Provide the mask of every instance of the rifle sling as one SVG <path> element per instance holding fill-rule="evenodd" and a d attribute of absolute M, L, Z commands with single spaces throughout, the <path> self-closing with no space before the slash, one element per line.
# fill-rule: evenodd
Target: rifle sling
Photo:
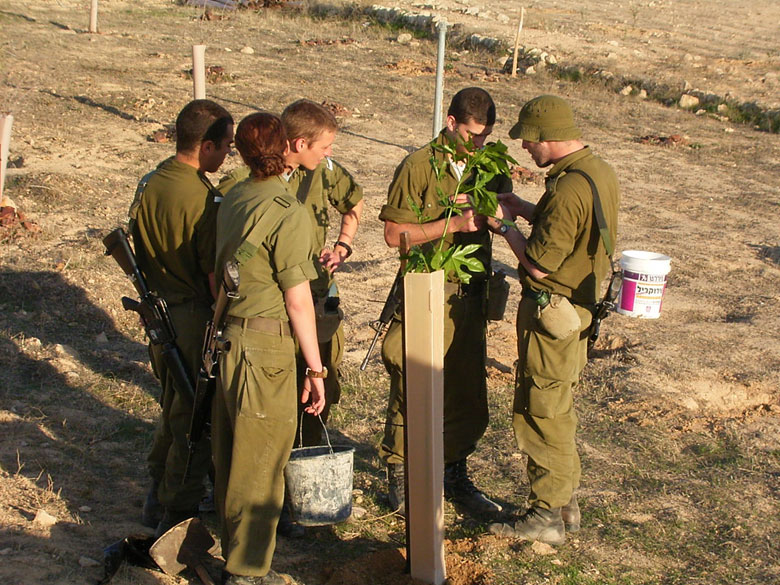
<path fill-rule="evenodd" d="M 608 255 L 611 260 L 614 250 L 605 216 L 596 184 L 590 176 L 584 171 L 580 169 L 569 169 L 566 173 L 577 173 L 584 177 L 588 182 L 592 190 L 593 198 L 594 214 L 601 238 L 603 242 Z"/>

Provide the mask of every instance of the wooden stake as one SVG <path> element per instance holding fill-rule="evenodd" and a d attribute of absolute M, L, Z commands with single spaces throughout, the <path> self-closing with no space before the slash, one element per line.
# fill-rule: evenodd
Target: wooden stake
<path fill-rule="evenodd" d="M 0 116 L 0 200 L 2 200 L 5 179 L 8 160 L 12 126 L 13 122 L 13 116 L 9 114 L 7 115 Z"/>
<path fill-rule="evenodd" d="M 407 512 L 408 548 L 412 578 L 434 585 L 443 585 L 446 579 L 446 569 L 444 552 L 443 473 L 444 464 L 443 447 L 443 420 L 444 272 L 407 274 L 404 280 L 404 331 L 406 406 L 406 468 L 408 487 L 406 492 Z"/>
<path fill-rule="evenodd" d="M 90 18 L 89 31 L 91 33 L 97 33 L 97 22 L 98 4 L 98 0 L 91 0 Z"/>
<path fill-rule="evenodd" d="M 521 9 L 521 17 L 517 31 L 514 46 L 512 66 L 511 77 L 516 77 L 517 71 L 517 67 L 519 46 L 521 34 L 524 18 L 524 6 Z"/>
<path fill-rule="evenodd" d="M 193 83 L 194 99 L 205 99 L 206 95 L 205 84 L 205 53 L 206 45 L 193 45 L 192 49 L 193 63 Z"/>

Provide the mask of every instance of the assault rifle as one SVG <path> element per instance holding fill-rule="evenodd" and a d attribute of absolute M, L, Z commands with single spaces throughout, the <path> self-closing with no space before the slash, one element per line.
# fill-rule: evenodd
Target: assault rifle
<path fill-rule="evenodd" d="M 409 232 L 401 232 L 400 238 L 401 266 L 394 280 L 389 293 L 379 317 L 377 320 L 370 323 L 371 328 L 376 332 L 370 344 L 365 357 L 360 367 L 361 372 L 365 370 L 367 366 L 376 344 L 400 306 L 403 298 L 403 279 L 406 267 L 406 257 L 409 252 Z"/>
<path fill-rule="evenodd" d="M 137 263 L 136 258 L 125 233 L 122 228 L 117 228 L 106 236 L 103 240 L 107 255 L 111 255 L 130 279 L 139 296 L 139 301 L 123 296 L 121 300 L 124 309 L 136 312 L 140 317 L 150 341 L 153 345 L 161 346 L 161 353 L 174 379 L 177 390 L 184 393 L 191 402 L 195 398 L 190 376 L 187 372 L 181 353 L 176 343 L 176 333 L 165 300 L 149 290 L 144 277 Z"/>
<path fill-rule="evenodd" d="M 402 291 L 403 275 L 400 269 L 396 276 L 382 310 L 378 319 L 370 323 L 370 327 L 376 332 L 370 344 L 364 359 L 360 367 L 361 372 L 365 370 L 367 366 L 376 344 L 388 325 L 401 304 L 402 300 Z"/>
<path fill-rule="evenodd" d="M 596 304 L 593 318 L 590 329 L 590 334 L 588 340 L 588 350 L 592 347 L 599 338 L 601 321 L 607 317 L 611 311 L 615 310 L 615 303 L 623 283 L 623 274 L 621 270 L 617 270 L 612 273 L 609 285 L 602 300 Z"/>
<path fill-rule="evenodd" d="M 187 436 L 188 453 L 182 485 L 188 478 L 195 447 L 202 437 L 207 426 L 211 411 L 210 407 L 216 387 L 217 366 L 220 353 L 230 350 L 230 342 L 223 337 L 224 326 L 230 305 L 234 299 L 238 297 L 239 277 L 238 266 L 232 259 L 225 266 L 222 280 L 215 305 L 214 316 L 207 326 L 205 332 L 201 357 L 202 359 L 197 378 L 193 408 L 189 429 Z"/>

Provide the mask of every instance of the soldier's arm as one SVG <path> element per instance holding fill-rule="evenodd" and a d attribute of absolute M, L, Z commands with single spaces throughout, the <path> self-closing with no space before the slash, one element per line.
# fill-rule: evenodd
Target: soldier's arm
<path fill-rule="evenodd" d="M 385 220 L 384 234 L 387 245 L 391 247 L 400 247 L 400 233 L 409 232 L 409 242 L 411 246 L 425 243 L 439 238 L 447 234 L 459 232 L 474 232 L 480 228 L 475 221 L 476 217 L 472 208 L 465 208 L 460 216 L 453 214 L 448 223 L 446 219 L 440 219 L 423 223 L 397 223 L 390 220 Z M 456 201 L 461 204 L 467 203 L 467 197 L 464 193 L 457 196 Z"/>
<path fill-rule="evenodd" d="M 353 241 L 358 228 L 363 208 L 363 200 L 361 199 L 348 211 L 342 215 L 340 230 L 337 240 L 332 249 L 326 247 L 321 252 L 320 257 L 320 261 L 331 273 L 338 269 L 345 260 L 351 255 Z"/>
<path fill-rule="evenodd" d="M 550 274 L 541 270 L 529 260 L 526 254 L 527 239 L 519 230 L 513 229 L 509 229 L 504 236 L 509 246 L 517 258 L 519 262 L 531 277 L 535 280 L 542 280 Z"/>

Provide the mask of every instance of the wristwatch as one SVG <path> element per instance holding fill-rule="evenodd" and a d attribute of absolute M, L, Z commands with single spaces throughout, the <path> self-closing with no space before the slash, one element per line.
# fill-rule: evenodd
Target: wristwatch
<path fill-rule="evenodd" d="M 325 379 L 328 375 L 328 369 L 324 365 L 322 371 L 316 371 L 306 366 L 305 376 L 315 378 L 321 378 Z"/>

